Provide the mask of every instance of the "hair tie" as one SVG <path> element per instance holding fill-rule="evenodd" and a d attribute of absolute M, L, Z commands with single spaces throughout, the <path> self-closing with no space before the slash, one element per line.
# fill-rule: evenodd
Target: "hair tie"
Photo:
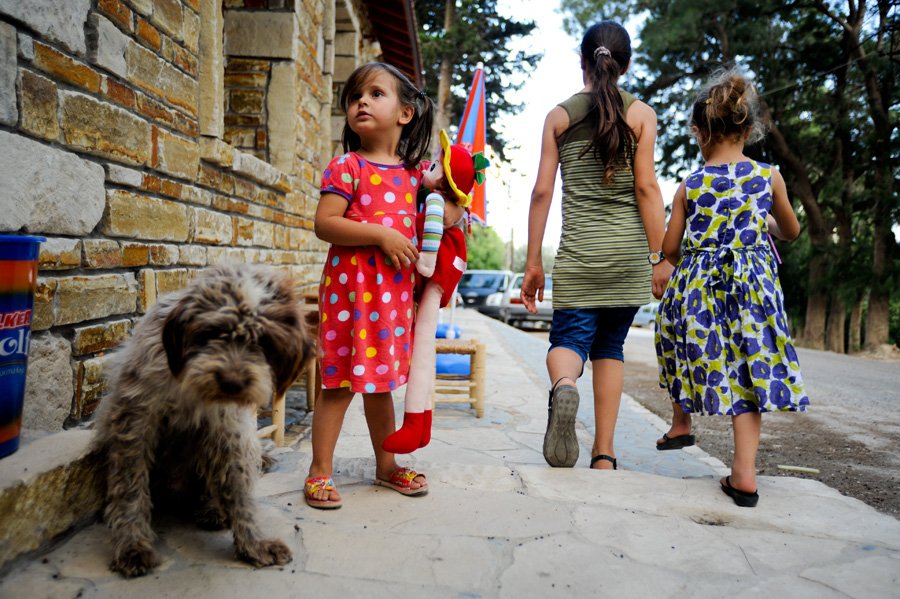
<path fill-rule="evenodd" d="M 611 53 L 609 49 L 601 45 L 596 48 L 593 53 L 595 60 L 599 60 L 599 56 L 610 56 L 611 58 Z"/>
<path fill-rule="evenodd" d="M 424 99 L 426 98 L 426 94 L 424 90 L 417 90 L 417 95 L 416 93 L 417 98 L 425 100 Z"/>

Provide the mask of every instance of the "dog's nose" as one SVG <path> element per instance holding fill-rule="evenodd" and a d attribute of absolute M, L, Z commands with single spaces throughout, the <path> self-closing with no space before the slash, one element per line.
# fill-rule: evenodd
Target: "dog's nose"
<path fill-rule="evenodd" d="M 220 389 L 224 394 L 234 395 L 239 393 L 245 388 L 245 382 L 237 374 L 230 372 L 220 372 L 222 371 L 216 373 L 216 379 Z"/>

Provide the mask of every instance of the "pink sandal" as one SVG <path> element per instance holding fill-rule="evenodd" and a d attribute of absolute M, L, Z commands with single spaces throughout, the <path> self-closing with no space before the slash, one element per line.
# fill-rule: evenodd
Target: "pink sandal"
<path fill-rule="evenodd" d="M 319 490 L 332 491 L 336 489 L 332 478 L 327 476 L 320 476 L 316 477 L 310 477 L 305 480 L 304 495 L 306 503 L 311 507 L 319 509 L 334 509 L 342 506 L 342 499 L 335 500 L 317 499 L 314 496 Z"/>
<path fill-rule="evenodd" d="M 422 495 L 428 492 L 427 482 L 418 488 L 412 488 L 411 484 L 414 479 L 418 477 L 426 478 L 424 474 L 419 473 L 410 468 L 400 467 L 394 471 L 388 480 L 384 480 L 377 478 L 374 482 L 375 485 L 389 488 L 403 495 L 410 496 Z"/>

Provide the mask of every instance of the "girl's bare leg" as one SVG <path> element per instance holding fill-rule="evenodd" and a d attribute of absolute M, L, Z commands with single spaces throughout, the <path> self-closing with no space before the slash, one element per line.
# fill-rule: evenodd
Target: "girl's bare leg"
<path fill-rule="evenodd" d="M 691 413 L 685 413 L 677 403 L 672 402 L 673 412 L 672 424 L 667 434 L 669 438 L 690 434 L 692 427 Z M 657 446 L 665 441 L 664 437 L 657 440 Z"/>
<path fill-rule="evenodd" d="M 731 486 L 736 489 L 750 493 L 756 492 L 757 488 L 756 479 L 756 460 L 759 444 L 761 428 L 761 414 L 757 412 L 749 412 L 732 417 L 734 432 L 734 444 L 735 450 L 730 479 Z"/>
<path fill-rule="evenodd" d="M 383 480 L 389 480 L 391 476 L 398 467 L 394 454 L 384 450 L 382 446 L 383 441 L 395 430 L 395 416 L 392 396 L 390 392 L 363 395 L 365 415 L 376 460 L 376 478 Z M 423 476 L 412 481 L 410 486 L 413 490 L 427 485 Z"/>
<path fill-rule="evenodd" d="M 308 476 L 312 477 L 319 476 L 331 477 L 333 470 L 333 463 L 334 453 L 346 411 L 350 404 L 354 394 L 348 388 L 339 389 L 323 389 L 314 411 L 312 425 L 312 459 Z M 341 495 L 335 490 L 327 491 L 322 489 L 312 495 L 317 500 L 338 501 Z"/>
<path fill-rule="evenodd" d="M 614 442 L 614 436 L 624 382 L 624 365 L 622 361 L 615 359 L 600 359 L 592 361 L 593 375 L 594 409 L 595 423 L 595 438 L 592 450 L 592 456 L 603 454 L 615 457 Z M 613 464 L 606 460 L 598 460 L 593 467 L 599 469 L 613 469 Z"/>

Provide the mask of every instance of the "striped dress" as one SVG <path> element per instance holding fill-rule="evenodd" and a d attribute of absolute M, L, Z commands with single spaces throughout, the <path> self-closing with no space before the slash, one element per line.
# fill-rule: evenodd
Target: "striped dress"
<path fill-rule="evenodd" d="M 640 306 L 650 302 L 652 269 L 647 259 L 648 251 L 646 236 L 635 196 L 633 168 L 633 150 L 626 155 L 627 168 L 618 169 L 610 184 L 604 183 L 604 164 L 593 156 L 593 150 L 581 153 L 590 143 L 593 127 L 586 118 L 590 105 L 590 94 L 581 92 L 560 104 L 568 113 L 570 126 L 559 138 L 558 143 L 563 196 L 562 211 L 562 233 L 553 271 L 553 309 Z M 636 98 L 627 92 L 621 91 L 626 113 Z"/>

